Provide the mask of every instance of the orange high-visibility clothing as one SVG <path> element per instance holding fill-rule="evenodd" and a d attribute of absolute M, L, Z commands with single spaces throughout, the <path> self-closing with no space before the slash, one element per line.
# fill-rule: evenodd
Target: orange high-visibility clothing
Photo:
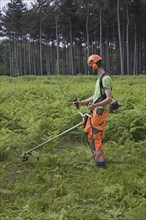
<path fill-rule="evenodd" d="M 104 133 L 104 129 L 106 124 L 106 119 L 108 114 L 108 110 L 106 109 L 101 109 L 95 108 L 93 111 L 91 119 L 90 117 L 88 117 L 84 130 L 86 138 L 87 141 L 93 154 L 95 157 L 97 163 L 103 162 L 105 161 L 104 154 L 102 146 L 102 141 Z"/>

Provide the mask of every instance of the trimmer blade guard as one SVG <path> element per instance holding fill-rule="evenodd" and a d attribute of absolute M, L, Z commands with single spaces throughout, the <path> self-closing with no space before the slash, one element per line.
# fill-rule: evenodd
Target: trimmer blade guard
<path fill-rule="evenodd" d="M 31 155 L 38 160 L 39 160 L 39 153 L 35 151 L 31 151 L 33 152 L 23 152 L 21 156 L 19 157 L 21 158 L 23 162 L 28 161 L 29 156 Z"/>
<path fill-rule="evenodd" d="M 37 159 L 38 161 L 39 159 L 39 153 L 35 151 L 33 151 L 32 150 L 31 155 Z"/>
<path fill-rule="evenodd" d="M 24 151 L 20 157 L 21 158 L 23 162 L 28 161 L 29 154 L 25 152 Z"/>

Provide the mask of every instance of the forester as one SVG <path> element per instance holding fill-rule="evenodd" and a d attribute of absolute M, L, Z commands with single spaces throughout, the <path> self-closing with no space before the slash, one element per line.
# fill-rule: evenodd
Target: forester
<path fill-rule="evenodd" d="M 94 95 L 86 99 L 74 102 L 75 105 L 84 105 L 84 104 L 88 105 L 88 108 L 90 112 L 91 117 L 88 117 L 86 123 L 84 130 L 86 138 L 91 150 L 94 155 L 96 164 L 99 168 L 106 168 L 106 164 L 102 143 L 106 121 L 109 111 L 109 105 L 112 101 L 112 81 L 110 76 L 106 74 L 105 75 L 105 71 L 102 66 L 102 58 L 98 55 L 92 55 L 87 59 L 87 64 L 92 71 L 94 71 L 94 73 L 98 75 L 98 78 L 96 82 L 95 88 Z M 101 92 L 100 79 L 102 76 L 102 90 Z"/>

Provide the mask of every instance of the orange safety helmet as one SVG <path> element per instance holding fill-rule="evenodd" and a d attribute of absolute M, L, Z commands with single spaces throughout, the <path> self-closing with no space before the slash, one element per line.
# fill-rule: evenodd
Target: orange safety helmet
<path fill-rule="evenodd" d="M 87 59 L 87 64 L 89 67 L 90 68 L 95 71 L 99 70 L 98 69 L 98 65 L 97 62 L 103 59 L 98 55 L 94 54 L 96 55 L 93 55 L 89 56 L 88 61 Z"/>

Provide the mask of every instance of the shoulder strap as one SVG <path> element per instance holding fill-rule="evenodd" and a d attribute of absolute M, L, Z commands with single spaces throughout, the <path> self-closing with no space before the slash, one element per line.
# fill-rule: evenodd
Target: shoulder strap
<path fill-rule="evenodd" d="M 109 74 L 105 72 L 101 75 L 99 83 L 100 87 L 100 93 L 102 96 L 102 92 L 103 86 L 102 80 L 104 76 L 109 75 Z"/>

